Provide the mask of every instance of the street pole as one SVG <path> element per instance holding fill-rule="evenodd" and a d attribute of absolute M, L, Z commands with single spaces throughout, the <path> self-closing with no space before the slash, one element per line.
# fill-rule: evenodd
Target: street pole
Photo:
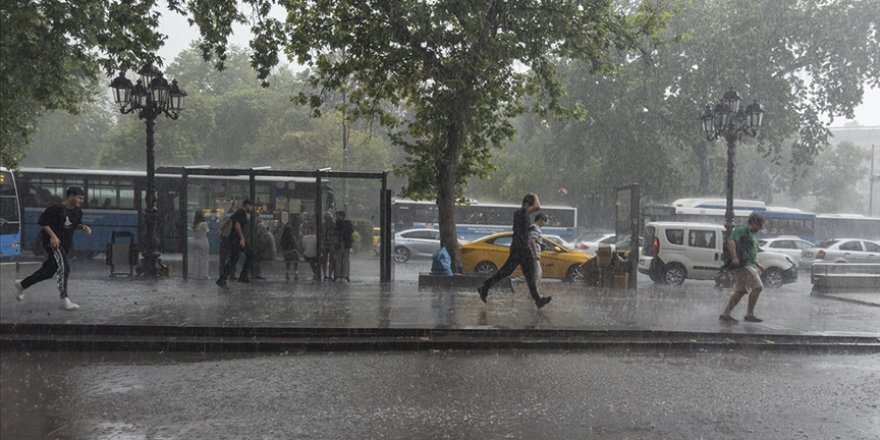
<path fill-rule="evenodd" d="M 159 251 L 157 193 L 155 175 L 155 122 L 157 117 L 163 114 L 168 118 L 176 121 L 183 106 L 184 97 L 188 94 L 173 80 L 171 85 L 163 77 L 163 73 L 150 63 L 146 63 L 138 72 L 141 77 L 134 86 L 126 77 L 124 71 L 109 84 L 113 92 L 115 102 L 119 107 L 121 113 L 126 114 L 137 112 L 139 119 L 145 120 L 146 128 L 146 207 L 144 211 L 146 234 L 142 244 L 142 263 L 137 269 L 138 274 L 150 276 L 168 276 L 168 267 L 161 262 Z"/>
<path fill-rule="evenodd" d="M 343 89 L 342 94 L 343 104 L 342 117 L 342 130 L 343 152 L 343 163 L 342 168 L 343 172 L 348 171 L 348 128 L 346 118 L 346 93 Z M 347 177 L 343 177 L 343 210 L 347 212 L 348 208 L 347 204 L 349 195 L 348 188 L 348 181 Z"/>
<path fill-rule="evenodd" d="M 147 171 L 146 194 L 146 236 L 145 245 L 142 253 L 143 263 L 140 273 L 151 276 L 157 276 L 166 274 L 167 267 L 161 263 L 158 250 L 159 244 L 157 223 L 158 219 L 157 196 L 155 177 L 155 152 L 154 133 L 155 121 L 157 113 L 148 109 L 142 113 L 146 126 L 146 150 Z"/>
<path fill-rule="evenodd" d="M 725 225 L 725 229 L 728 237 L 734 226 L 734 186 L 735 164 L 736 145 L 735 140 L 735 136 L 727 136 L 727 170 L 726 193 Z"/>

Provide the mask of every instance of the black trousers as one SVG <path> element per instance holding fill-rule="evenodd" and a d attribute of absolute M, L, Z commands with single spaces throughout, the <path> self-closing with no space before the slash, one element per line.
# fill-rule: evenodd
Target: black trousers
<path fill-rule="evenodd" d="M 68 297 L 67 291 L 67 287 L 70 270 L 70 268 L 66 250 L 62 246 L 56 249 L 50 248 L 46 248 L 47 258 L 39 269 L 22 281 L 22 287 L 26 289 L 39 282 L 56 276 L 61 299 Z"/>
<path fill-rule="evenodd" d="M 525 277 L 529 288 L 530 295 L 535 302 L 540 298 L 535 280 L 535 272 L 534 259 L 530 252 L 525 253 L 511 252 L 508 258 L 504 264 L 492 277 L 485 281 L 483 286 L 487 289 L 499 281 L 509 276 L 517 266 L 520 266 Z"/>
<path fill-rule="evenodd" d="M 248 272 L 251 268 L 253 259 L 253 254 L 249 248 L 241 248 L 237 240 L 235 241 L 230 241 L 227 259 L 220 276 L 220 280 L 224 281 L 231 277 L 234 277 L 239 258 L 242 252 L 244 252 L 246 256 L 244 264 L 241 273 L 240 278 L 247 278 Z"/>

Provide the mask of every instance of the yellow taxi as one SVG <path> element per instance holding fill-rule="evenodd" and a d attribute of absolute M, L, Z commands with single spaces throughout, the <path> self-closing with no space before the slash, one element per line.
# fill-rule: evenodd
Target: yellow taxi
<path fill-rule="evenodd" d="M 495 273 L 502 266 L 509 256 L 509 250 L 512 240 L 512 232 L 502 232 L 489 235 L 467 243 L 460 246 L 463 272 L 468 273 Z M 566 281 L 582 280 L 582 276 L 578 270 L 579 266 L 593 257 L 587 253 L 567 248 L 550 240 L 545 237 L 543 241 L 544 247 L 541 253 L 541 264 L 544 278 L 557 278 Z M 522 276 L 521 268 L 514 270 L 513 276 Z"/>

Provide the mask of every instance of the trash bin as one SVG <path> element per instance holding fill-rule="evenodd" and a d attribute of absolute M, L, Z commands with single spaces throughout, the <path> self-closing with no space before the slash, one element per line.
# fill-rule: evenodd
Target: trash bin
<path fill-rule="evenodd" d="M 111 242 L 107 247 L 107 263 L 110 267 L 110 275 L 124 275 L 133 276 L 136 262 L 136 247 L 133 234 L 128 231 L 112 231 Z M 127 266 L 128 271 L 117 271 L 117 267 L 124 267 Z"/>

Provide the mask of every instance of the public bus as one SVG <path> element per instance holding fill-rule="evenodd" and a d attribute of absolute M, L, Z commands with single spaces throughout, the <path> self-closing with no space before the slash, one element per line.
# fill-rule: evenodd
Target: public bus
<path fill-rule="evenodd" d="M 86 191 L 86 202 L 83 208 L 83 222 L 92 227 L 92 235 L 78 235 L 74 243 L 74 252 L 91 254 L 104 252 L 114 231 L 130 233 L 137 238 L 144 220 L 142 213 L 145 206 L 146 172 L 140 171 L 68 169 L 64 168 L 33 168 L 23 167 L 18 172 L 19 195 L 23 209 L 23 220 L 21 230 L 22 248 L 40 253 L 38 218 L 41 212 L 51 204 L 62 202 L 67 187 L 78 186 Z M 215 233 L 222 217 L 238 208 L 241 201 L 251 198 L 249 176 L 188 176 L 186 213 L 180 213 L 181 176 L 156 173 L 156 182 L 160 252 L 182 252 L 182 232 L 192 221 L 194 212 L 199 209 L 204 212 L 210 228 L 209 234 Z M 304 220 L 314 215 L 315 182 L 314 178 L 257 176 L 255 204 L 264 219 L 271 220 L 275 213 L 285 212 L 302 215 Z M 323 206 L 333 206 L 333 190 L 323 184 Z M 212 252 L 216 252 L 217 240 L 211 240 Z"/>
<path fill-rule="evenodd" d="M 816 234 L 817 240 L 822 241 L 834 238 L 857 238 L 873 240 L 880 240 L 880 218 L 874 218 L 856 214 L 821 214 L 816 216 Z"/>
<path fill-rule="evenodd" d="M 513 210 L 519 209 L 522 205 L 474 202 L 469 204 L 456 206 L 456 234 L 460 240 L 473 240 L 497 232 L 510 231 L 512 227 Z M 439 211 L 435 202 L 398 199 L 392 202 L 392 220 L 395 230 L 399 231 L 412 228 L 439 228 Z M 566 240 L 571 241 L 577 237 L 577 208 L 572 207 L 552 206 L 542 205 L 540 211 L 548 216 L 548 221 L 542 229 L 545 234 L 558 235 Z"/>
<path fill-rule="evenodd" d="M 765 219 L 764 229 L 756 236 L 761 238 L 785 235 L 797 236 L 805 240 L 816 243 L 816 224 L 817 218 L 815 214 L 792 208 L 768 206 L 762 201 L 738 199 L 734 199 L 734 224 L 745 224 L 748 216 L 753 212 L 761 214 Z M 649 205 L 642 209 L 642 224 L 651 221 L 673 221 L 710 223 L 723 225 L 725 222 L 726 200 L 718 198 L 687 198 L 675 200 L 671 205 Z"/>
<path fill-rule="evenodd" d="M 0 259 L 8 259 L 20 255 L 21 249 L 21 212 L 20 201 L 14 173 L 10 170 L 0 166 Z"/>

